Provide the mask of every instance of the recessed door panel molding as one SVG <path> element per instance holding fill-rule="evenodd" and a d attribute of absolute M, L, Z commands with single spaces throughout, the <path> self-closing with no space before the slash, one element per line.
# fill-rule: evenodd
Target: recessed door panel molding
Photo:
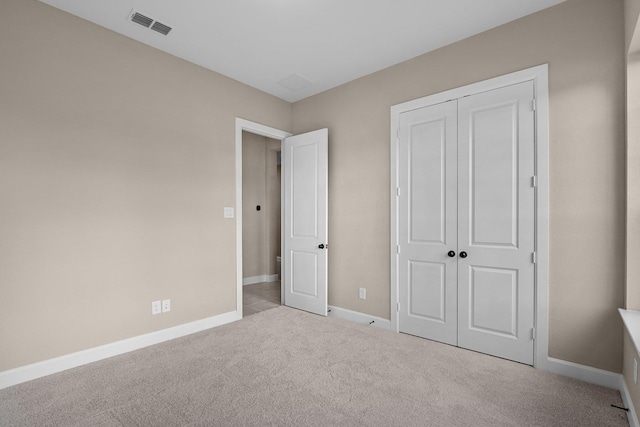
<path fill-rule="evenodd" d="M 446 150 L 446 116 L 436 120 L 412 123 L 409 129 L 409 149 L 408 153 L 409 175 L 408 185 L 409 197 L 409 240 L 413 243 L 423 242 L 444 244 L 446 224 L 445 217 L 446 195 L 445 180 L 447 155 Z"/>
<path fill-rule="evenodd" d="M 471 217 L 470 218 L 470 246 L 493 246 L 518 247 L 518 155 L 518 99 L 506 103 L 487 106 L 469 111 L 469 168 Z"/>
<path fill-rule="evenodd" d="M 292 192 L 292 210 L 293 208 L 291 235 L 293 237 L 301 237 L 318 238 L 318 211 L 317 207 L 318 191 L 318 174 L 316 160 L 318 157 L 318 147 L 313 140 L 307 143 L 292 146 L 289 153 L 292 158 L 291 163 L 293 166 L 289 173 L 291 174 Z"/>
<path fill-rule="evenodd" d="M 392 107 L 392 298 L 396 292 L 397 306 L 392 306 L 392 323 L 400 331 L 532 365 L 548 348 L 547 320 L 548 270 L 548 212 L 539 209 L 548 207 L 548 191 L 537 187 L 539 182 L 547 183 L 548 159 L 539 157 L 548 153 L 548 135 L 540 134 L 548 122 L 547 84 L 547 66 L 542 66 L 431 96 Z M 535 349 L 535 307 L 539 310 L 538 324 L 543 327 L 543 342 Z M 544 245 L 544 265 L 540 268 L 536 239 Z M 545 115 L 536 122 L 536 108 L 539 104 L 544 110 Z M 536 289 L 536 274 L 542 272 L 543 286 Z M 541 143 L 536 142 L 536 131 L 541 138 Z M 538 167 L 545 176 L 538 176 Z"/>
<path fill-rule="evenodd" d="M 290 293 L 317 298 L 318 294 L 317 271 L 318 273 L 318 252 L 313 252 L 291 251 L 290 276 L 292 279 L 289 284 L 291 287 Z"/>
<path fill-rule="evenodd" d="M 518 271 L 511 269 L 486 268 L 470 266 L 468 291 L 462 294 L 470 296 L 466 308 L 469 312 L 469 329 L 510 338 L 517 339 L 518 309 Z"/>
<path fill-rule="evenodd" d="M 441 263 L 414 261 L 410 261 L 408 266 L 409 270 L 409 293 L 407 302 L 409 310 L 408 316 L 420 318 L 441 323 L 445 323 L 446 313 L 445 305 L 446 299 L 446 263 Z"/>

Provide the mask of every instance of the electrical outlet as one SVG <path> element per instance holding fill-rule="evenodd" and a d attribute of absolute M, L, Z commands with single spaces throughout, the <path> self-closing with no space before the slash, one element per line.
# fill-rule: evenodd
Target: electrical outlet
<path fill-rule="evenodd" d="M 160 314 L 162 312 L 161 305 L 161 301 L 153 301 L 152 304 L 152 315 Z"/>
<path fill-rule="evenodd" d="M 224 207 L 224 218 L 234 218 L 234 208 L 232 207 Z"/>
<path fill-rule="evenodd" d="M 168 300 L 162 300 L 162 312 L 169 312 L 171 308 L 171 303 L 170 299 L 166 299 Z"/>
<path fill-rule="evenodd" d="M 366 289 L 364 288 L 359 288 L 359 298 L 363 300 L 366 300 Z"/>

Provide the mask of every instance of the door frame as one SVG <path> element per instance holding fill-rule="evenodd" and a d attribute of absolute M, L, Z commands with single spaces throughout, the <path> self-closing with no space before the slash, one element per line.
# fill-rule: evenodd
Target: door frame
<path fill-rule="evenodd" d="M 391 107 L 390 146 L 390 192 L 391 220 L 390 253 L 391 293 L 390 297 L 391 329 L 399 333 L 399 316 L 398 312 L 399 300 L 398 271 L 398 205 L 397 190 L 399 181 L 398 176 L 398 140 L 399 118 L 401 113 L 459 98 L 527 81 L 533 81 L 535 98 L 535 173 L 536 177 L 535 200 L 535 243 L 536 259 L 534 278 L 535 295 L 534 300 L 534 326 L 536 333 L 534 344 L 534 368 L 548 370 L 548 322 L 549 312 L 548 308 L 549 286 L 549 106 L 548 83 L 548 63 L 445 91 L 399 104 Z"/>
<path fill-rule="evenodd" d="M 236 182 L 235 220 L 236 222 L 236 319 L 242 319 L 243 315 L 243 238 L 242 214 L 243 210 L 242 202 L 243 194 L 242 169 L 242 132 L 244 131 L 277 140 L 281 141 L 292 135 L 291 133 L 236 117 L 235 122 L 235 160 Z M 282 290 L 284 282 L 281 277 L 281 303 L 284 304 L 284 294 Z M 285 273 L 284 263 L 284 258 L 282 258 L 281 271 L 281 276 Z M 281 227 L 281 234 L 285 228 Z M 281 238 L 281 245 L 283 241 Z"/>

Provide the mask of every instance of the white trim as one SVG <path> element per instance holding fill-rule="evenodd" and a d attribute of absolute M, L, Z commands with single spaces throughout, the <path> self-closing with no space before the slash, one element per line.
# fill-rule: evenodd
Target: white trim
<path fill-rule="evenodd" d="M 391 330 L 391 325 L 389 320 L 346 309 L 341 308 L 332 306 L 328 306 L 328 316 L 332 317 L 336 317 L 362 324 L 369 324 L 375 327 L 386 330 Z"/>
<path fill-rule="evenodd" d="M 279 278 L 278 274 L 274 274 L 276 275 L 265 275 L 255 276 L 243 278 L 242 283 L 243 281 L 243 286 L 260 283 L 269 282 L 275 282 L 279 280 Z"/>
<path fill-rule="evenodd" d="M 536 335 L 534 346 L 534 364 L 536 368 L 548 370 L 548 327 L 549 239 L 549 212 L 548 208 L 549 188 L 548 172 L 549 168 L 549 106 L 548 83 L 548 63 L 534 67 L 464 86 L 403 103 L 391 107 L 390 146 L 390 166 L 391 234 L 390 244 L 391 262 L 391 317 L 390 324 L 393 331 L 399 331 L 398 313 L 396 307 L 399 300 L 398 291 L 398 274 L 397 267 L 398 257 L 396 249 L 398 240 L 398 209 L 396 191 L 398 183 L 397 152 L 398 148 L 397 131 L 399 123 L 399 115 L 404 112 L 462 97 L 528 81 L 533 81 L 536 101 L 536 158 L 535 163 L 537 180 L 536 193 L 536 252 L 537 256 L 536 271 L 535 321 Z"/>
<path fill-rule="evenodd" d="M 243 276 L 242 253 L 243 255 L 242 240 L 242 131 L 246 131 L 255 134 L 278 140 L 281 140 L 292 135 L 290 133 L 236 117 L 235 122 L 235 143 L 236 197 L 236 280 L 237 286 L 236 290 L 237 302 L 236 310 L 240 319 L 242 318 L 243 308 L 242 296 Z M 280 293 L 284 296 L 284 291 Z M 282 271 L 284 271 L 283 265 Z"/>
<path fill-rule="evenodd" d="M 586 382 L 609 388 L 616 389 L 620 389 L 620 380 L 621 374 L 612 372 L 553 358 L 547 358 L 546 367 L 546 371 Z"/>
<path fill-rule="evenodd" d="M 637 414 L 635 410 L 629 390 L 623 376 L 620 374 L 620 384 L 618 388 L 620 392 L 623 403 L 623 407 L 624 406 L 628 408 L 627 416 L 630 427 L 640 427 L 640 423 L 637 417 Z"/>
<path fill-rule="evenodd" d="M 150 333 L 92 348 L 9 370 L 0 372 L 0 390 L 5 388 L 28 381 L 87 364 L 181 337 L 233 322 L 239 319 L 238 314 L 234 311 Z"/>

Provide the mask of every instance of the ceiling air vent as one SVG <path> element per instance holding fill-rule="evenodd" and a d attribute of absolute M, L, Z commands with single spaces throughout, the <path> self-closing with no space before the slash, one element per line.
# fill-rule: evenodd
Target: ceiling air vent
<path fill-rule="evenodd" d="M 129 15 L 131 21 L 162 34 L 167 35 L 172 29 L 172 28 L 149 17 L 135 11 L 131 11 Z"/>
<path fill-rule="evenodd" d="M 170 32 L 172 28 L 157 21 L 155 22 L 154 22 L 151 28 L 151 29 L 160 33 L 164 35 L 166 35 Z"/>
<path fill-rule="evenodd" d="M 136 12 L 134 12 L 131 18 L 132 21 L 141 25 L 147 28 L 149 28 L 153 22 L 153 19 Z"/>

